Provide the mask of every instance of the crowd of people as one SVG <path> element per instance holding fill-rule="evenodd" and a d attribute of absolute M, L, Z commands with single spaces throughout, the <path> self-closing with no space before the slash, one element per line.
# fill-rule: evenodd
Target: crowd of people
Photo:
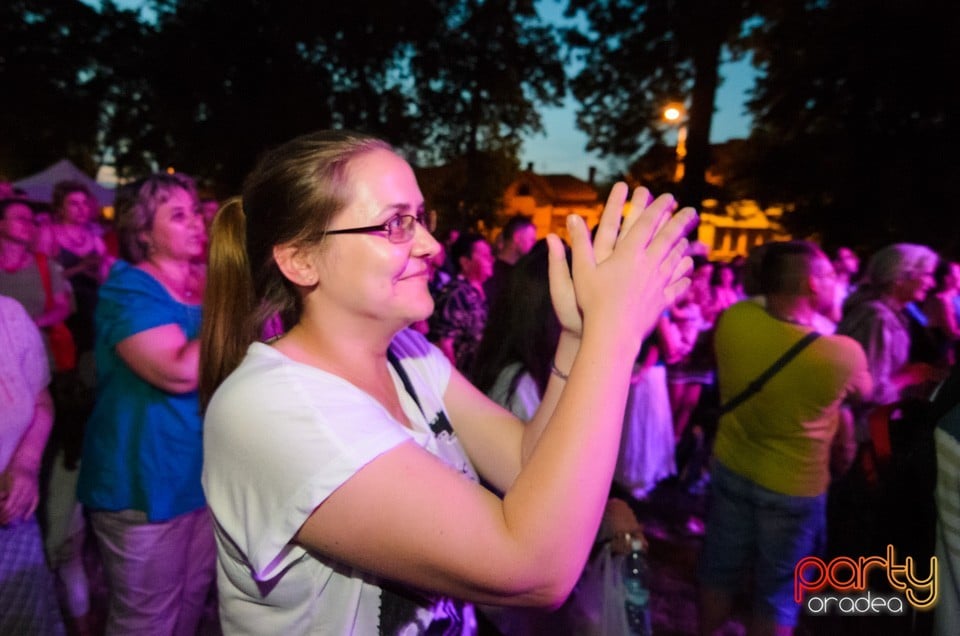
<path fill-rule="evenodd" d="M 624 221 L 625 185 L 615 185 L 596 229 L 571 216 L 568 243 L 540 235 L 530 216 L 512 214 L 490 239 L 466 227 L 438 241 L 411 168 L 387 143 L 364 135 L 327 131 L 297 138 L 269 152 L 247 178 L 241 195 L 222 204 L 200 198 L 193 180 L 181 174 L 154 174 L 119 188 L 111 224 L 83 183 L 58 183 L 49 202 L 28 201 L 5 183 L 0 191 L 0 574 L 0 633 L 196 634 L 213 613 L 225 633 L 552 633 L 577 621 L 571 593 L 596 545 L 626 554 L 643 531 L 631 507 L 668 479 L 711 496 L 708 517 L 688 521 L 689 531 L 705 535 L 700 574 L 703 633 L 721 628 L 738 590 L 749 582 L 754 633 L 792 634 L 802 607 L 793 599 L 794 565 L 806 555 L 882 556 L 888 543 L 919 560 L 940 558 L 942 609 L 935 612 L 937 634 L 957 633 L 960 555 L 955 369 L 960 333 L 960 265 L 924 246 L 898 242 L 868 255 L 796 241 L 765 244 L 730 262 L 710 261 L 705 246 L 688 240 L 696 215 L 638 188 Z M 105 627 L 93 621 L 83 553 L 91 533 L 110 589 Z"/>

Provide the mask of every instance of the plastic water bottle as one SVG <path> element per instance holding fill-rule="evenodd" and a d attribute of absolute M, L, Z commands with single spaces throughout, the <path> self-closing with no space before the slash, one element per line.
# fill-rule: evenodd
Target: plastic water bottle
<path fill-rule="evenodd" d="M 643 540 L 638 538 L 633 538 L 631 545 L 631 552 L 627 555 L 624 566 L 625 608 L 630 636 L 650 636 L 652 633 L 650 607 L 650 593 L 648 585 L 648 567 Z"/>

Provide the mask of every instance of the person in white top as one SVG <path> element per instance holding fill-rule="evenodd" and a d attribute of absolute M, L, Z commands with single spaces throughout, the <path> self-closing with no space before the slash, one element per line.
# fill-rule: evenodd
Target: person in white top
<path fill-rule="evenodd" d="M 267 153 L 245 182 L 242 198 L 226 203 L 213 224 L 201 350 L 201 392 L 205 405 L 203 483 L 216 528 L 221 621 L 226 634 L 473 633 L 467 602 L 556 607 L 566 598 L 582 570 L 604 510 L 615 462 L 631 367 L 643 338 L 664 308 L 689 285 L 690 260 L 682 255 L 697 215 L 665 195 L 655 200 L 642 188 L 633 193 L 633 213 L 620 225 L 628 187 L 614 186 L 593 245 L 583 220 L 572 215 L 567 223 L 573 247 L 572 276 L 559 237 L 550 237 L 551 289 L 562 330 L 551 377 L 536 415 L 527 426 L 470 385 L 424 337 L 406 328 L 434 310 L 427 286 L 427 263 L 439 247 L 427 229 L 424 200 L 410 166 L 383 141 L 347 131 L 325 131 L 299 137 Z M 279 313 L 287 330 L 271 343 L 256 343 L 264 321 Z M 477 475 L 504 495 L 500 496 L 480 485 Z"/>

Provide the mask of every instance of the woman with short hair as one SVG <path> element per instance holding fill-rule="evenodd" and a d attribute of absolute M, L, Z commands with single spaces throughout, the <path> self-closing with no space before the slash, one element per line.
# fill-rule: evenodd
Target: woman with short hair
<path fill-rule="evenodd" d="M 214 575 L 215 551 L 210 520 L 201 486 L 202 440 L 197 386 L 203 278 L 193 262 L 205 244 L 204 226 L 191 181 L 179 175 L 156 174 L 130 185 L 118 196 L 117 223 L 122 259 L 115 264 L 100 291 L 96 314 L 97 400 L 86 428 L 78 489 L 79 500 L 87 507 L 110 585 L 107 634 L 195 634 Z"/>
<path fill-rule="evenodd" d="M 934 285 L 934 275 L 939 259 L 936 253 L 926 246 L 906 243 L 899 243 L 882 248 L 870 258 L 858 288 L 844 303 L 843 316 L 837 328 L 837 333 L 850 336 L 859 342 L 867 355 L 869 369 L 874 381 L 874 392 L 864 402 L 863 407 L 890 404 L 943 376 L 929 364 L 909 360 L 911 341 L 909 324 L 905 312 L 909 303 L 922 303 L 927 293 Z M 862 422 L 860 429 L 861 435 L 865 433 Z"/>

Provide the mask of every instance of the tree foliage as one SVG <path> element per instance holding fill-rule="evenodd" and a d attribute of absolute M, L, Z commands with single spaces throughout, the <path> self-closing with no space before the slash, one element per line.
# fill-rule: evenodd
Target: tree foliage
<path fill-rule="evenodd" d="M 777 11 L 769 13 L 750 41 L 763 73 L 750 104 L 756 121 L 748 152 L 741 157 L 735 186 L 767 202 L 790 202 L 796 209 L 784 219 L 797 235 L 819 234 L 825 243 L 855 245 L 869 250 L 893 241 L 914 240 L 956 253 L 960 226 L 952 208 L 952 186 L 957 182 L 958 92 L 948 86 L 959 70 L 960 55 L 955 34 L 960 24 L 960 9 L 956 3 L 927 0 L 895 0 L 877 3 L 837 0 L 814 3 L 790 0 L 776 3 Z"/>
<path fill-rule="evenodd" d="M 559 53 L 559 43 L 553 29 L 541 23 L 532 0 L 454 0 L 444 3 L 444 16 L 439 31 L 433 34 L 413 57 L 412 66 L 417 85 L 417 108 L 424 124 L 434 121 L 434 126 L 425 126 L 425 152 L 434 152 L 441 156 L 465 156 L 478 151 L 497 149 L 512 151 L 518 149 L 523 135 L 543 131 L 537 105 L 559 105 L 565 89 L 565 76 Z"/>
<path fill-rule="evenodd" d="M 130 172 L 171 165 L 234 191 L 257 157 L 266 148 L 309 130 L 330 127 L 354 128 L 385 136 L 402 146 L 415 140 L 415 121 L 408 105 L 409 84 L 402 68 L 411 44 L 424 37 L 439 16 L 430 2 L 396 3 L 383 0 L 269 2 L 265 0 L 197 0 L 161 7 L 156 25 L 149 28 L 135 58 L 118 80 L 120 96 L 145 94 L 148 112 L 116 121 L 109 140 L 122 149 L 117 158 Z M 114 113 L 124 118 L 123 108 Z"/>
<path fill-rule="evenodd" d="M 458 221 L 473 223 L 491 216 L 508 177 L 515 169 L 523 135 L 542 130 L 538 105 L 559 103 L 565 80 L 556 33 L 538 20 L 533 0 L 352 0 L 295 0 L 279 3 L 262 0 L 145 0 L 147 20 L 109 0 L 97 12 L 81 1 L 13 0 L 0 9 L 0 82 L 21 96 L 0 113 L 0 169 L 15 177 L 65 154 L 90 169 L 102 161 L 115 164 L 123 178 L 169 167 L 197 176 L 201 184 L 221 194 L 234 193 L 262 150 L 299 134 L 326 127 L 352 128 L 385 137 L 420 164 L 454 161 L 465 166 L 470 178 L 457 180 L 457 191 L 443 193 Z"/>
<path fill-rule="evenodd" d="M 587 21 L 588 31 L 570 30 L 567 38 L 583 65 L 571 83 L 573 93 L 580 102 L 576 123 L 591 138 L 587 148 L 635 161 L 646 149 L 663 142 L 662 110 L 668 103 L 680 101 L 688 104 L 688 127 L 686 169 L 680 195 L 683 201 L 698 204 L 705 192 L 704 176 L 709 160 L 709 138 L 723 44 L 737 44 L 745 20 L 751 16 L 751 3 L 747 0 L 568 0 L 567 16 L 581 14 Z"/>
<path fill-rule="evenodd" d="M 411 66 L 416 83 L 416 105 L 419 125 L 425 136 L 418 155 L 423 163 L 452 159 L 459 176 L 436 201 L 437 208 L 463 226 L 475 225 L 478 221 L 492 222 L 503 192 L 516 173 L 519 165 L 517 160 L 523 135 L 543 131 L 538 105 L 559 105 L 565 90 L 565 74 L 560 58 L 559 43 L 554 29 L 542 23 L 531 0 L 449 0 L 443 4 L 443 17 L 439 30 L 423 42 L 412 58 Z"/>
<path fill-rule="evenodd" d="M 90 172 L 97 164 L 98 107 L 96 73 L 97 68 L 99 15 L 88 7 L 77 1 L 47 2 L 40 0 L 7 0 L 0 4 L 0 84 L 3 88 L 3 106 L 0 110 L 0 175 L 17 176 L 39 170 L 65 156 Z"/>
<path fill-rule="evenodd" d="M 829 245 L 848 244 L 868 250 L 896 240 L 915 240 L 956 254 L 960 249 L 960 216 L 950 213 L 949 187 L 957 180 L 957 91 L 948 88 L 960 65 L 956 32 L 960 24 L 960 5 L 942 0 L 890 0 L 870 4 L 855 0 L 715 0 L 691 2 L 680 0 L 568 0 L 568 15 L 581 11 L 591 31 L 567 35 L 585 65 L 572 82 L 572 90 L 581 103 L 577 124 L 590 136 L 590 148 L 631 159 L 635 177 L 662 183 L 665 154 L 659 113 L 665 102 L 679 99 L 689 104 L 688 154 L 680 198 L 696 202 L 704 192 L 724 199 L 749 198 L 793 210 L 783 218 L 795 236 L 817 236 Z M 738 52 L 750 51 L 761 75 L 748 105 L 754 116 L 754 132 L 725 165 L 724 192 L 711 192 L 701 179 L 709 162 L 709 121 L 712 116 L 720 48 L 725 45 Z"/>

